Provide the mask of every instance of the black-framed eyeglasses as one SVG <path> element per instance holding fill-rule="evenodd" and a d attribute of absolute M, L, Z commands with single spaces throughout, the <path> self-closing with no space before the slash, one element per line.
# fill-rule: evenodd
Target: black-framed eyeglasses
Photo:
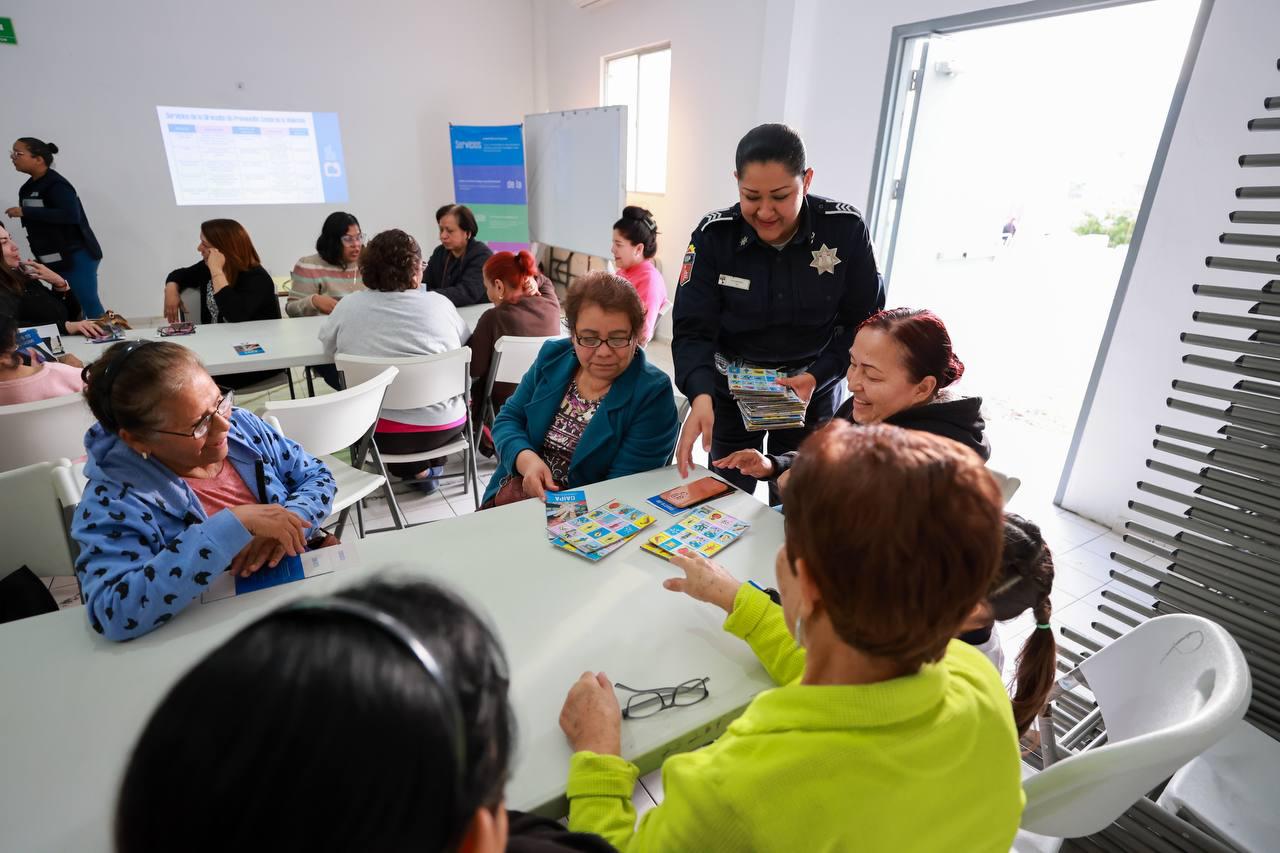
<path fill-rule="evenodd" d="M 623 337 L 612 337 L 605 339 L 594 336 L 579 336 L 575 335 L 576 342 L 581 346 L 594 349 L 599 347 L 603 343 L 614 349 L 624 348 L 630 345 L 634 339 L 634 336 Z"/>
<path fill-rule="evenodd" d="M 363 244 L 366 240 L 366 236 L 363 232 L 355 235 L 345 234 L 341 236 L 341 242 L 347 245 Z"/>
<path fill-rule="evenodd" d="M 222 394 L 215 404 L 214 411 L 206 414 L 196 423 L 190 432 L 178 432 L 166 430 L 153 430 L 156 432 L 188 438 L 199 439 L 207 435 L 212 417 L 216 414 L 228 420 L 234 405 L 234 390 L 219 385 L 219 389 Z"/>
<path fill-rule="evenodd" d="M 640 719 L 654 715 L 667 708 L 691 706 L 705 700 L 709 695 L 707 684 L 709 676 L 684 682 L 674 687 L 643 689 L 632 688 L 620 683 L 615 683 L 614 687 L 632 693 L 622 713 L 623 719 Z"/>

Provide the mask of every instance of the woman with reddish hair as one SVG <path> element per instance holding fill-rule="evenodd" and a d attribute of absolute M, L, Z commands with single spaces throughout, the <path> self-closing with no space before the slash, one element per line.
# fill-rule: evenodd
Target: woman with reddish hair
<path fill-rule="evenodd" d="M 191 289 L 200 291 L 200 324 L 229 323 L 282 318 L 273 279 L 263 267 L 249 234 L 239 222 L 229 219 L 212 219 L 202 223 L 197 248 L 202 260 L 192 265 L 172 271 L 166 278 L 164 304 L 165 318 L 176 318 L 181 308 L 181 291 Z M 279 371 L 259 371 L 214 377 L 219 384 L 238 389 L 247 387 L 279 373 Z"/>
<path fill-rule="evenodd" d="M 504 251 L 492 255 L 483 265 L 483 284 L 487 297 L 494 307 L 480 317 L 468 343 L 472 351 L 471 376 L 476 380 L 471 391 L 477 425 L 484 406 L 484 389 L 492 365 L 495 341 L 504 336 L 538 337 L 558 335 L 561 331 L 560 304 L 552 282 L 538 271 L 535 259 L 528 251 L 522 250 L 516 254 Z M 495 415 L 516 388 L 515 383 L 495 383 L 491 396 Z M 492 442 L 485 442 L 488 450 L 492 451 Z"/>
<path fill-rule="evenodd" d="M 846 383 L 851 395 L 836 411 L 834 418 L 846 420 L 858 425 L 885 423 L 948 437 L 976 452 L 985 462 L 991 455 L 981 411 L 982 398 L 958 395 L 946 390 L 963 376 L 964 365 L 955 354 L 944 322 L 928 309 L 895 308 L 874 313 L 858 326 L 851 351 Z M 768 455 L 750 449 L 737 451 L 714 462 L 715 466 L 733 468 L 758 479 L 776 479 L 786 472 L 795 460 L 796 452 Z"/>

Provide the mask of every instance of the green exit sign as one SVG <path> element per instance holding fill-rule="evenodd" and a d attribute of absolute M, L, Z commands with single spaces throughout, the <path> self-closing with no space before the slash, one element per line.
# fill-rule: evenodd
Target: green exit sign
<path fill-rule="evenodd" d="M 0 44 L 10 44 L 17 45 L 16 33 L 11 18 L 4 17 L 0 17 Z"/>

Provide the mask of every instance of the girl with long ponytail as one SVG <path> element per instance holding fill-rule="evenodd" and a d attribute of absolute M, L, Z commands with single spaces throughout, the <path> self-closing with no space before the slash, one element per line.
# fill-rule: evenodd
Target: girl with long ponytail
<path fill-rule="evenodd" d="M 1015 618 L 1030 609 L 1033 615 L 1034 626 L 1018 655 L 1012 685 L 1014 718 L 1020 735 L 1026 732 L 1044 706 L 1056 680 L 1056 643 L 1050 623 L 1052 608 L 1050 599 L 1054 574 L 1052 555 L 1036 524 L 1015 514 L 1006 513 L 1005 518 L 1002 568 L 984 602 L 978 605 L 959 638 L 982 650 L 1002 672 L 1004 659 L 995 623 Z"/>

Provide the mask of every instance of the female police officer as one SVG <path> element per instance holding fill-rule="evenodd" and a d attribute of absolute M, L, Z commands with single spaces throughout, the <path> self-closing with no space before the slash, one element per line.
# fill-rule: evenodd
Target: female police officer
<path fill-rule="evenodd" d="M 768 431 L 770 454 L 794 449 L 813 428 L 833 417 L 855 326 L 884 305 L 884 291 L 867 228 L 859 212 L 849 205 L 807 194 L 814 172 L 806 167 L 803 140 L 784 124 L 763 124 L 749 131 L 738 144 L 735 162 L 740 201 L 732 207 L 709 213 L 694 230 L 681 269 L 673 313 L 674 331 L 673 350 L 676 384 L 693 405 L 676 449 L 680 474 L 687 477 L 694 443 L 701 436 L 717 474 L 750 493 L 756 482 L 735 470 L 715 468 L 714 461 L 743 448 L 762 449 L 765 432 L 747 432 L 723 374 L 731 363 L 782 369 L 791 377 L 783 381 L 808 403 L 804 428 Z"/>

